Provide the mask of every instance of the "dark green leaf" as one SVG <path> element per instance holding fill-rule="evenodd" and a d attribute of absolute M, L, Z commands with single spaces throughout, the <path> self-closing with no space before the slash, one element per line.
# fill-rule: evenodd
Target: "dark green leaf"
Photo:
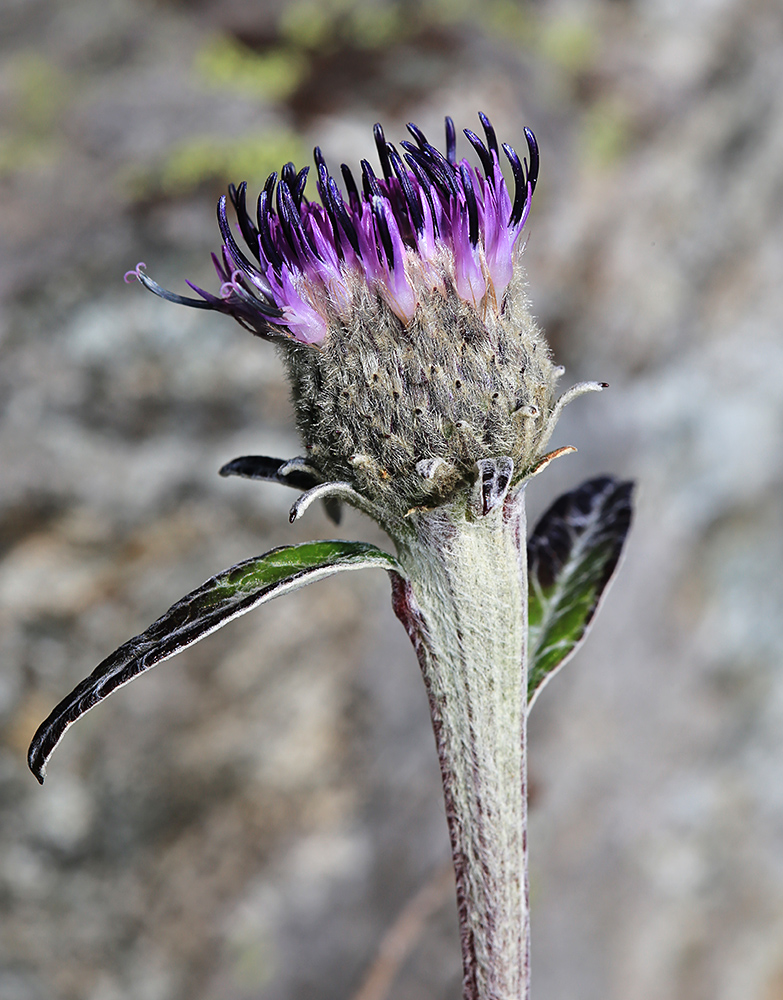
<path fill-rule="evenodd" d="M 109 656 L 56 707 L 35 734 L 28 755 L 28 763 L 34 775 L 43 783 L 47 762 L 69 726 L 110 694 L 143 672 L 198 641 L 229 622 L 269 600 L 341 571 L 374 567 L 403 573 L 394 557 L 370 544 L 345 541 L 315 541 L 291 546 L 284 546 L 247 560 L 215 576 L 175 604 L 143 633 L 131 639 Z"/>
<path fill-rule="evenodd" d="M 633 483 L 619 481 L 611 477 L 601 477 L 584 482 L 579 488 L 560 497 L 541 518 L 528 542 L 528 565 L 529 585 L 528 704 L 532 703 L 543 686 L 573 653 L 584 638 L 602 595 L 616 568 L 631 521 Z"/>

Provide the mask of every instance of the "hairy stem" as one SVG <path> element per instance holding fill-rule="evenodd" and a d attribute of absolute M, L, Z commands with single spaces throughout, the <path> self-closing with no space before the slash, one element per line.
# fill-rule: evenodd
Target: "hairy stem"
<path fill-rule="evenodd" d="M 410 579 L 396 578 L 393 599 L 395 612 L 406 628 L 416 650 L 426 684 L 440 762 L 456 879 L 464 972 L 463 1000 L 526 1000 L 529 994 L 529 919 L 527 875 L 525 734 L 527 598 L 523 493 L 519 491 L 486 516 L 472 516 L 469 509 L 445 507 L 414 516 L 415 532 L 398 541 L 400 559 Z"/>

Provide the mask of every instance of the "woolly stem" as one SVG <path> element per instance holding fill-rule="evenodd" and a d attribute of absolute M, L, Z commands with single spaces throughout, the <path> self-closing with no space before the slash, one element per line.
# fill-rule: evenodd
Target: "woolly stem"
<path fill-rule="evenodd" d="M 529 993 L 529 922 L 526 821 L 527 817 L 525 760 L 527 592 L 523 490 L 518 491 L 486 516 L 474 516 L 468 508 L 445 507 L 412 516 L 414 532 L 398 540 L 399 556 L 410 580 L 394 579 L 393 608 L 406 628 L 416 650 L 426 684 L 441 769 L 456 879 L 463 962 L 463 1000 L 527 1000 Z"/>

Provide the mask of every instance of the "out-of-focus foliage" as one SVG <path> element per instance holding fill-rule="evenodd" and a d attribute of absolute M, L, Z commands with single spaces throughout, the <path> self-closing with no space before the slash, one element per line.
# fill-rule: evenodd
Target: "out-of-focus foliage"
<path fill-rule="evenodd" d="M 211 135 L 194 136 L 172 145 L 160 164 L 146 169 L 129 168 L 125 180 L 129 191 L 138 199 L 160 196 L 180 197 L 208 182 L 223 185 L 249 179 L 263 180 L 272 172 L 288 161 L 300 162 L 305 154 L 302 140 L 295 134 L 283 130 L 229 140 L 221 139 Z"/>
<path fill-rule="evenodd" d="M 32 50 L 18 54 L 7 61 L 2 73 L 14 97 L 7 119 L 0 127 L 0 179 L 17 171 L 44 166 L 56 157 L 58 146 L 56 135 L 59 114 L 67 102 L 72 86 L 67 76 L 53 63 Z"/>
<path fill-rule="evenodd" d="M 286 98 L 297 88 L 307 68 L 305 55 L 294 48 L 277 47 L 262 53 L 258 53 L 227 36 L 218 36 L 210 42 L 197 54 L 195 64 L 196 71 L 209 86 L 227 89 L 238 96 L 247 96 L 273 100 Z"/>

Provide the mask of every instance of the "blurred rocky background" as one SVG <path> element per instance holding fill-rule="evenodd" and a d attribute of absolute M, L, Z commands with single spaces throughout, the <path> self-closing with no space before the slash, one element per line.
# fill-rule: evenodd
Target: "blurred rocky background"
<path fill-rule="evenodd" d="M 258 187 L 286 159 L 307 162 L 317 141 L 332 164 L 371 155 L 375 120 L 397 141 L 409 119 L 440 138 L 444 113 L 474 129 L 481 109 L 518 149 L 526 123 L 539 135 L 543 172 L 530 221 L 527 255 L 533 304 L 570 379 L 602 378 L 612 389 L 570 406 L 555 443 L 579 448 L 531 486 L 532 517 L 581 479 L 606 471 L 638 479 L 638 514 L 623 570 L 583 651 L 537 702 L 531 732 L 534 997 L 538 1000 L 781 1000 L 783 996 L 783 137 L 783 11 L 778 0 L 419 0 L 3 0 L 0 4 L 0 904 L 0 998 L 16 1000 L 457 1000 L 460 977 L 454 901 L 442 873 L 449 851 L 425 698 L 412 650 L 391 611 L 383 574 L 347 574 L 260 609 L 116 695 L 68 734 L 41 789 L 25 768 L 26 743 L 48 710 L 105 655 L 212 573 L 278 543 L 337 535 L 380 541 L 370 524 L 351 512 L 337 530 L 314 509 L 292 528 L 285 517 L 293 492 L 215 475 L 220 464 L 242 453 L 297 454 L 286 390 L 274 351 L 222 317 L 175 308 L 121 279 L 141 259 L 160 283 L 184 292 L 186 277 L 213 289 L 209 252 L 219 244 L 213 206 L 229 179 Z"/>

